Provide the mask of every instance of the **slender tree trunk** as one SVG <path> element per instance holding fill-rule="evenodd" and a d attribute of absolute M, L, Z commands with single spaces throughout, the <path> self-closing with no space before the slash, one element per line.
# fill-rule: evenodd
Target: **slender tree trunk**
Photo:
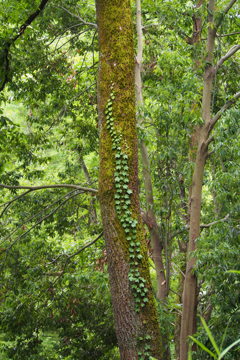
<path fill-rule="evenodd" d="M 182 304 L 182 298 L 184 283 L 186 268 L 186 260 L 187 244 L 183 240 L 178 242 L 179 253 L 182 254 L 182 264 L 179 270 L 178 295 L 176 300 L 178 304 Z M 188 202 L 186 198 L 185 186 L 183 177 L 181 175 L 179 178 L 179 185 L 181 204 L 181 211 L 182 209 L 181 215 L 183 223 L 188 227 L 189 225 L 189 209 Z M 176 360 L 180 360 L 180 343 L 181 323 L 182 313 L 183 312 L 179 311 L 176 316 L 174 336 L 175 352 Z"/>
<path fill-rule="evenodd" d="M 136 125 L 134 83 L 134 66 L 133 33 L 130 0 L 96 0 L 97 19 L 99 34 L 100 62 L 98 84 L 98 100 L 100 143 L 100 159 L 99 196 L 108 261 L 108 267 L 116 332 L 122 360 L 133 360 L 153 356 L 157 359 L 162 360 L 162 349 L 160 333 L 151 285 L 148 266 L 147 251 L 143 228 L 141 221 L 138 192 L 137 138 Z"/>
<path fill-rule="evenodd" d="M 150 235 L 152 254 L 152 258 L 155 266 L 157 282 L 157 292 L 156 296 L 159 301 L 166 301 L 168 293 L 166 277 L 165 276 L 165 270 L 163 262 L 163 246 L 157 221 L 154 210 L 154 205 L 152 181 L 150 164 L 148 152 L 144 139 L 140 138 L 139 141 L 143 170 L 143 179 L 145 191 L 147 210 L 145 216 Z M 135 68 L 136 101 L 138 108 L 138 121 L 139 125 L 143 124 L 144 120 L 141 109 L 144 104 L 142 89 L 142 77 L 143 45 L 142 18 L 141 0 L 136 0 L 136 12 L 137 46 L 137 52 Z M 164 360 L 170 360 L 170 351 L 169 347 L 168 336 L 166 336 L 162 339 L 163 347 L 163 356 Z"/>
<path fill-rule="evenodd" d="M 97 214 L 96 207 L 96 197 L 92 197 L 90 201 L 89 212 L 89 225 L 94 225 L 98 224 Z M 86 179 L 88 185 L 90 186 L 91 184 L 91 178 L 88 169 L 82 156 L 80 154 L 80 163 Z"/>
<path fill-rule="evenodd" d="M 194 334 L 196 330 L 197 298 L 197 280 L 194 268 L 196 260 L 192 253 L 196 250 L 196 241 L 200 234 L 201 203 L 202 199 L 202 189 L 205 163 L 208 153 L 208 145 L 211 140 L 209 137 L 210 131 L 212 91 L 214 75 L 213 56 L 215 38 L 216 34 L 213 19 L 215 0 L 209 0 L 208 9 L 208 19 L 209 23 L 207 43 L 207 50 L 206 65 L 204 75 L 203 93 L 202 102 L 202 113 L 203 125 L 199 130 L 197 134 L 198 146 L 195 162 L 192 180 L 190 203 L 190 208 L 189 239 L 187 253 L 186 273 L 185 275 L 183 295 L 183 303 L 180 338 L 180 360 L 187 360 L 188 352 L 188 336 Z"/>
<path fill-rule="evenodd" d="M 155 265 L 157 280 L 157 298 L 161 301 L 166 299 L 168 293 L 162 254 L 163 250 L 163 246 L 154 210 L 154 204 L 152 182 L 151 171 L 149 157 L 147 148 L 143 139 L 139 138 L 139 143 L 143 169 L 143 179 L 146 197 L 147 212 L 145 217 L 149 229 L 151 241 L 152 255 L 153 261 Z M 135 68 L 136 101 L 139 108 L 138 115 L 138 122 L 141 126 L 144 120 L 142 115 L 141 108 L 144 104 L 142 89 L 142 80 L 141 76 L 143 53 L 143 41 L 141 5 L 141 0 L 136 0 L 137 20 L 137 52 Z"/>

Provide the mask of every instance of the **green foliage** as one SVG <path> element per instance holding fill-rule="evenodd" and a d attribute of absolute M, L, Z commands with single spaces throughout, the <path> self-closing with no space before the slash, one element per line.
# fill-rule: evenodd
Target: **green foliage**
<path fill-rule="evenodd" d="M 190 339 L 198 345 L 201 349 L 207 353 L 213 358 L 219 360 L 223 359 L 228 352 L 235 346 L 240 343 L 240 339 L 239 339 L 235 341 L 230 345 L 227 348 L 223 349 L 219 348 L 215 340 L 211 331 L 207 325 L 204 319 L 201 316 L 201 321 L 204 328 L 208 337 L 211 342 L 212 346 L 213 347 L 215 351 L 213 352 L 202 343 L 195 338 L 191 336 L 190 335 Z M 226 333 L 223 337 L 222 339 L 222 343 L 224 342 Z M 190 360 L 191 360 L 191 349 L 190 351 Z"/>
<path fill-rule="evenodd" d="M 120 222 L 125 232 L 126 238 L 129 243 L 129 251 L 130 265 L 129 278 L 135 301 L 135 309 L 138 313 L 141 307 L 143 308 L 149 300 L 148 297 L 148 290 L 145 285 L 146 281 L 143 277 L 140 276 L 140 272 L 138 266 L 143 257 L 141 254 L 141 245 L 139 241 L 137 241 L 137 220 L 133 218 L 131 210 L 131 197 L 132 191 L 129 187 L 128 159 L 128 155 L 122 150 L 123 146 L 122 135 L 118 133 L 114 125 L 114 120 L 113 109 L 115 96 L 114 89 L 114 84 L 112 84 L 110 96 L 105 108 L 106 126 L 110 134 L 112 141 L 112 148 L 115 152 L 115 166 L 114 179 L 116 190 L 114 197 L 115 199 L 115 207 Z"/>
<path fill-rule="evenodd" d="M 118 359 L 105 268 L 104 245 L 100 243 L 68 261 L 68 257 L 101 231 L 97 200 L 79 193 L 56 189 L 30 193 L 7 206 L 1 218 L 0 241 L 1 273 L 0 308 L 1 330 L 0 357 L 4 359 L 30 359 L 39 360 L 70 359 Z M 97 187 L 98 165 L 98 144 L 96 94 L 96 77 L 98 58 L 96 28 L 85 23 L 96 23 L 94 1 L 77 2 L 72 0 L 49 1 L 44 11 L 9 49 L 9 80 L 0 98 L 2 108 L 0 112 L 0 183 L 16 185 L 37 185 L 53 183 L 73 183 Z M 165 265 L 170 276 L 168 301 L 159 311 L 164 334 L 169 333 L 170 340 L 174 339 L 175 322 L 181 309 L 179 280 L 184 269 L 185 254 L 181 250 L 187 242 L 187 205 L 195 150 L 189 150 L 194 130 L 201 122 L 201 100 L 207 26 L 207 5 L 196 7 L 193 2 L 179 0 L 158 2 L 143 0 L 143 27 L 145 40 L 143 73 L 145 105 L 140 110 L 146 125 L 139 127 L 139 136 L 145 140 L 150 154 L 155 209 L 162 241 Z M 217 352 L 211 344 L 214 338 L 221 354 L 225 349 L 224 358 L 234 360 L 239 356 L 239 347 L 230 348 L 239 330 L 239 244 L 238 240 L 239 200 L 239 108 L 235 105 L 221 120 L 214 131 L 215 142 L 212 146 L 213 153 L 207 162 L 203 192 L 202 223 L 207 224 L 230 215 L 227 219 L 203 230 L 198 240 L 197 263 L 196 270 L 200 285 L 199 312 L 208 318 L 208 334 L 199 326 L 196 337 L 200 343 L 197 354 L 188 355 L 200 360 L 212 355 L 202 352 L 203 346 L 218 357 Z M 140 244 L 136 238 L 137 221 L 132 217 L 131 206 L 132 191 L 129 187 L 129 165 L 123 139 L 114 124 L 114 88 L 106 106 L 107 129 L 110 134 L 115 155 L 115 207 L 129 244 L 130 271 L 129 277 L 136 303 L 136 312 L 148 302 L 148 293 L 138 268 L 141 257 Z M 39 5 L 39 1 L 8 0 L 0 3 L 0 83 L 6 74 L 4 53 L 9 42 L 18 32 L 22 24 Z M 213 113 L 217 112 L 238 88 L 239 57 L 237 53 L 218 69 L 213 91 Z M 238 35 L 224 36 L 236 32 L 239 20 L 237 4 L 225 17 L 219 29 L 215 55 L 215 64 L 238 40 Z M 189 42 L 192 36 L 193 20 L 197 15 L 202 18 L 201 42 L 194 44 Z M 1 189 L 2 203 L 7 203 L 21 193 L 14 190 L 8 193 Z M 216 20 L 221 18 L 226 1 L 218 1 Z M 140 357 L 148 356 L 148 338 L 138 340 L 144 343 Z M 141 208 L 145 209 L 145 197 L 140 173 Z M 223 346 L 219 345 L 223 328 L 230 322 Z M 152 270 L 153 283 L 156 276 Z M 84 172 L 85 163 L 88 173 Z"/>

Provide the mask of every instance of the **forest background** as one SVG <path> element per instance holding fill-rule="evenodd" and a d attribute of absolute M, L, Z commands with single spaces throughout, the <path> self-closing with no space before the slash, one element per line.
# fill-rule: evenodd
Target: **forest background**
<path fill-rule="evenodd" d="M 98 33 L 106 31 L 100 20 L 103 0 L 96 1 L 99 11 L 97 21 L 94 1 L 23 1 L 7 0 L 0 3 L 1 24 L 0 29 L 0 99 L 1 103 L 0 124 L 0 143 L 1 149 L 0 178 L 2 198 L 1 226 L 0 353 L 3 360 L 16 359 L 52 360 L 57 359 L 120 359 L 117 338 L 122 360 L 127 359 L 120 344 L 119 333 L 115 334 L 109 287 L 106 247 L 106 225 L 102 222 L 100 212 L 101 196 L 97 194 L 99 171 L 99 134 L 102 130 L 98 115 L 99 91 L 98 68 L 100 63 Z M 152 303 L 151 296 L 152 291 L 161 331 L 160 340 L 161 354 L 154 353 L 151 337 L 134 340 L 138 359 L 176 359 L 185 360 L 191 356 L 196 360 L 218 358 L 221 351 L 239 338 L 239 273 L 239 233 L 239 106 L 239 41 L 240 9 L 237 1 L 149 1 L 135 2 L 111 0 L 125 14 L 131 13 L 135 32 L 134 37 L 137 111 L 137 128 L 139 148 L 139 169 L 137 182 L 127 196 L 123 206 L 131 206 L 131 199 L 138 188 L 145 239 L 138 253 L 140 263 L 147 248 L 150 273 L 153 287 L 140 294 L 140 302 Z M 201 345 L 191 351 L 187 339 L 190 334 L 210 350 L 206 353 Z M 239 347 L 235 346 L 223 358 L 237 360 L 240 355 Z M 202 325 L 199 315 L 205 320 L 218 345 L 211 339 Z M 109 14 L 111 26 L 121 26 L 124 16 L 115 18 Z M 131 268 L 131 244 L 127 258 Z M 115 198 L 116 213 L 121 201 Z M 101 143 L 110 141 L 105 133 Z M 116 184 L 120 175 L 112 175 Z M 126 178 L 129 164 L 125 164 Z"/>

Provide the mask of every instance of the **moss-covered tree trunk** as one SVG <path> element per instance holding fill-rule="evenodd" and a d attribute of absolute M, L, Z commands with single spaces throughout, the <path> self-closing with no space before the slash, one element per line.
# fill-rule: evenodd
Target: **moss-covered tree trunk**
<path fill-rule="evenodd" d="M 123 360 L 148 359 L 153 356 L 157 359 L 162 359 L 162 351 L 159 326 L 157 320 L 155 305 L 150 281 L 146 247 L 140 214 L 138 190 L 138 158 L 135 107 L 133 31 L 131 15 L 130 0 L 96 0 L 97 20 L 99 34 L 100 62 L 98 84 L 98 100 L 100 143 L 100 161 L 99 196 L 108 260 L 108 266 L 116 332 L 121 356 Z"/>

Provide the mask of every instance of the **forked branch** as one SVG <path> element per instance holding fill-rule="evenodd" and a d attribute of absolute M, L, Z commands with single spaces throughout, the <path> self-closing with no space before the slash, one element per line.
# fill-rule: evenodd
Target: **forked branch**
<path fill-rule="evenodd" d="M 227 214 L 224 218 L 214 221 L 208 224 L 201 224 L 200 227 L 201 229 L 206 228 L 210 228 L 212 226 L 217 224 L 221 222 L 225 222 L 229 217 L 229 214 Z"/>
<path fill-rule="evenodd" d="M 223 107 L 219 110 L 211 120 L 210 123 L 209 129 L 209 133 L 210 133 L 215 125 L 219 119 L 226 111 L 227 110 L 235 104 L 240 97 L 240 91 L 239 91 L 229 100 L 225 103 Z"/>
<path fill-rule="evenodd" d="M 220 66 L 233 55 L 239 50 L 240 50 L 240 45 L 238 44 L 239 45 L 234 45 L 218 62 L 215 69 L 215 72 L 217 72 Z"/>
<path fill-rule="evenodd" d="M 90 22 L 88 22 L 81 18 L 80 16 L 73 13 L 66 8 L 62 6 L 58 5 L 60 6 L 55 6 L 63 10 L 73 17 L 77 18 L 83 25 L 91 26 L 97 29 L 97 24 Z"/>

